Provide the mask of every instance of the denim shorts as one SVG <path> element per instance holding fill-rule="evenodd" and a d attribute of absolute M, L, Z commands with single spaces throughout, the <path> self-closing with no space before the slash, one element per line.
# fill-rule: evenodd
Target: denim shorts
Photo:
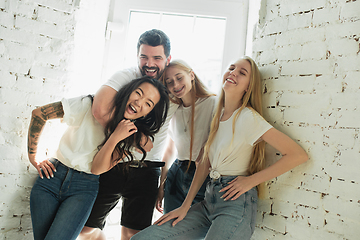
<path fill-rule="evenodd" d="M 231 239 L 236 240 L 240 239 L 245 240 L 249 240 L 254 232 L 257 206 L 257 191 L 254 187 L 235 200 L 224 201 L 221 197 L 224 193 L 219 191 L 237 176 L 223 176 L 216 180 L 211 180 L 207 187 L 204 201 L 196 204 L 191 207 L 185 218 L 173 227 L 172 225 L 173 219 L 160 226 L 153 225 L 138 233 L 131 238 L 133 240 L 153 240 L 168 239 L 177 240 L 204 239 L 208 240 Z"/>
<path fill-rule="evenodd" d="M 85 226 L 96 228 L 103 229 L 105 225 L 106 219 L 112 209 L 115 208 L 121 197 L 122 198 L 121 225 L 128 228 L 136 230 L 141 230 L 151 225 L 152 218 L 158 192 L 158 187 L 160 172 L 160 167 L 131 168 L 133 167 L 126 168 L 126 164 L 119 163 L 109 171 L 100 175 L 100 183 L 99 192 L 88 220 Z"/>

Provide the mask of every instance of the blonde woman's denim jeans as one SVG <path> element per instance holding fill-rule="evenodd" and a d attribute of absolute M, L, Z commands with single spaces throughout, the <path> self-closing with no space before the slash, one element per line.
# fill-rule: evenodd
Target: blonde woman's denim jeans
<path fill-rule="evenodd" d="M 99 180 L 100 176 L 77 171 L 64 165 L 56 159 L 50 159 L 57 171 L 54 173 L 54 177 L 48 179 L 45 177 L 42 179 L 38 177 L 32 189 L 30 197 L 30 206 L 34 237 L 35 240 L 69 240 L 76 239 L 84 225 L 89 215 L 98 192 Z"/>
<path fill-rule="evenodd" d="M 167 213 L 181 206 L 182 203 L 185 199 L 191 185 L 196 168 L 195 166 L 195 162 L 191 162 L 190 168 L 188 170 L 188 161 L 179 161 L 177 158 L 168 171 L 164 191 L 164 213 Z M 196 203 L 200 202 L 204 199 L 206 190 L 207 183 L 210 181 L 210 177 L 208 176 L 199 190 L 192 203 L 192 205 Z"/>
<path fill-rule="evenodd" d="M 170 226 L 173 220 L 169 221 L 161 226 L 153 225 L 133 236 L 132 240 L 158 240 L 162 239 L 183 240 L 195 239 L 218 240 L 227 239 L 246 240 L 250 239 L 254 231 L 257 206 L 257 190 L 254 188 L 243 194 L 237 199 L 233 201 L 232 200 L 224 201 L 221 197 L 224 193 L 218 192 L 237 176 L 223 176 L 216 180 L 212 180 L 208 183 L 204 201 L 203 201 L 192 206 L 185 218 L 174 227 Z"/>

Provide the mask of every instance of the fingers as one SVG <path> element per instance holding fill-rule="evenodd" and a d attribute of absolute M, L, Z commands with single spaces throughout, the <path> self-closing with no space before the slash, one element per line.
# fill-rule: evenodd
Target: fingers
<path fill-rule="evenodd" d="M 220 192 L 227 191 L 220 197 L 224 199 L 224 201 L 231 200 L 229 199 L 233 200 L 237 199 L 243 192 L 243 189 L 235 186 L 234 184 L 229 184 L 229 185 L 220 190 Z"/>
<path fill-rule="evenodd" d="M 159 201 L 158 199 L 156 206 L 157 211 L 158 211 L 163 214 L 162 201 Z"/>
<path fill-rule="evenodd" d="M 219 192 L 223 192 L 226 191 L 232 187 L 232 184 L 231 186 L 229 182 L 229 185 L 228 185 L 220 190 Z"/>
<path fill-rule="evenodd" d="M 231 198 L 231 200 L 235 200 L 241 196 L 242 194 L 243 193 L 239 192 L 234 196 L 236 197 Z"/>
<path fill-rule="evenodd" d="M 36 168 L 38 172 L 41 179 L 43 179 L 43 176 L 41 168 L 38 166 L 36 166 Z"/>
<path fill-rule="evenodd" d="M 164 218 L 165 219 L 166 219 L 168 215 L 169 214 L 166 214 L 164 215 L 154 222 L 154 224 L 158 224 L 159 226 L 159 223 L 162 223 Z"/>
<path fill-rule="evenodd" d="M 184 217 L 178 217 L 177 219 L 173 221 L 172 225 L 173 227 L 179 222 L 184 219 L 182 218 Z"/>
<path fill-rule="evenodd" d="M 46 178 L 50 179 L 50 177 L 54 177 L 53 172 L 56 172 L 56 168 L 54 166 L 49 160 L 44 160 L 38 164 L 38 169 L 39 175 L 42 179 L 43 177 L 43 173 L 46 177 Z"/>
<path fill-rule="evenodd" d="M 224 201 L 226 201 L 230 199 L 231 199 L 231 197 L 235 195 L 237 193 L 239 193 L 235 190 L 237 189 L 231 189 L 229 190 L 223 195 L 220 197 L 224 199 Z"/>
<path fill-rule="evenodd" d="M 130 132 L 134 133 L 137 132 L 137 129 L 135 125 L 132 121 L 123 119 L 119 124 L 120 126 L 120 124 L 125 127 L 126 127 L 126 129 Z"/>
<path fill-rule="evenodd" d="M 172 219 L 176 218 L 179 216 L 172 214 L 174 213 L 170 212 L 164 215 L 155 222 L 154 224 L 158 224 L 156 225 L 160 226 L 165 223 Z"/>

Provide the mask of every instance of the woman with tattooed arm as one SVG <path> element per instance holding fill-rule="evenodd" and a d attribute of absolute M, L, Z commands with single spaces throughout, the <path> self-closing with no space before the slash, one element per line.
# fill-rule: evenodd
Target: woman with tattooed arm
<path fill-rule="evenodd" d="M 143 147 L 142 139 L 147 139 L 155 134 L 166 119 L 168 104 L 168 99 L 165 87 L 160 82 L 149 77 L 144 77 L 130 82 L 121 89 L 114 98 L 111 118 L 105 129 L 96 121 L 92 114 L 92 96 L 64 99 L 60 102 L 49 104 L 33 110 L 29 128 L 28 143 L 28 156 L 31 163 L 37 170 L 39 175 L 32 189 L 30 197 L 30 206 L 34 237 L 35 240 L 67 240 L 76 239 L 84 225 L 90 213 L 98 191 L 99 180 L 99 174 L 107 171 L 126 158 L 130 163 L 133 159 L 131 148 L 135 147 L 143 152 L 143 159 L 145 158 L 146 152 Z M 69 126 L 62 137 L 54 157 L 48 160 L 40 161 L 36 160 L 37 147 L 40 135 L 47 120 L 60 118 Z"/>

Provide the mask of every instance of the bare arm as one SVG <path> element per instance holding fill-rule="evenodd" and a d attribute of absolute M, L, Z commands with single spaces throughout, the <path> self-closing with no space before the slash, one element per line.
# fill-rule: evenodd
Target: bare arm
<path fill-rule="evenodd" d="M 61 102 L 56 102 L 37 108 L 32 111 L 32 115 L 29 127 L 28 136 L 28 156 L 31 163 L 38 171 L 41 178 L 43 177 L 41 170 L 42 168 L 47 178 L 53 175 L 52 171 L 55 170 L 54 166 L 50 162 L 46 160 L 40 163 L 36 161 L 36 157 L 37 149 L 39 138 L 47 120 L 51 119 L 55 119 L 62 118 L 64 115 L 63 107 Z"/>
<path fill-rule="evenodd" d="M 104 128 L 111 117 L 110 110 L 112 106 L 112 102 L 117 92 L 117 91 L 112 88 L 108 86 L 103 85 L 97 92 L 95 95 L 94 100 L 92 107 L 92 113 L 95 119 L 96 119 Z"/>
<path fill-rule="evenodd" d="M 129 120 L 122 120 L 118 125 L 114 132 L 110 136 L 109 138 L 95 156 L 93 160 L 92 165 L 91 172 L 96 175 L 103 173 L 109 170 L 117 164 L 113 160 L 112 154 L 117 144 L 117 143 L 131 135 L 135 133 L 137 129 L 133 122 Z M 123 156 L 119 159 L 122 159 L 126 156 Z M 116 155 L 115 158 L 119 158 Z"/>
<path fill-rule="evenodd" d="M 161 173 L 159 190 L 158 197 L 156 205 L 156 209 L 160 212 L 163 213 L 162 202 L 164 195 L 164 186 L 166 179 L 167 174 L 171 164 L 172 164 L 173 157 L 175 152 L 175 145 L 173 140 L 171 139 L 169 139 L 167 148 L 166 148 L 162 161 L 165 162 L 165 166 L 161 169 Z"/>
<path fill-rule="evenodd" d="M 188 193 L 184 201 L 180 207 L 164 215 L 155 222 L 154 224 L 162 225 L 164 223 L 172 219 L 175 219 L 172 224 L 172 226 L 174 226 L 185 217 L 187 213 L 191 206 L 192 202 L 202 185 L 208 175 L 210 171 L 210 163 L 208 159 L 206 159 L 206 160 L 198 165 L 196 169 L 195 174 L 193 179 Z"/>
<path fill-rule="evenodd" d="M 230 199 L 235 200 L 242 194 L 261 183 L 269 180 L 280 175 L 305 162 L 308 160 L 308 156 L 304 150 L 288 136 L 279 131 L 273 128 L 264 133 L 261 138 L 280 152 L 282 156 L 278 161 L 265 169 L 247 177 L 240 176 L 235 179 L 229 183 L 229 185 L 222 189 L 221 192 L 227 191 L 223 196 L 226 201 Z"/>

